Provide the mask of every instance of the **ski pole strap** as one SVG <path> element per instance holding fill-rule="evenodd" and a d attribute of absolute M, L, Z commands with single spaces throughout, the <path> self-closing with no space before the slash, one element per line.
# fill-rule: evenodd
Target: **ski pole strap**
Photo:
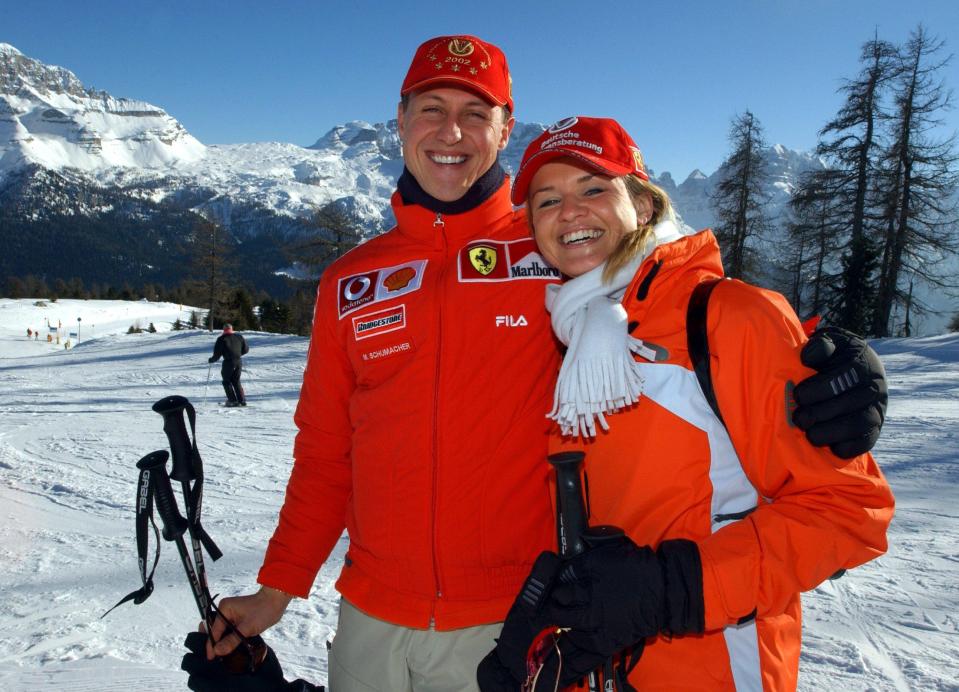
<path fill-rule="evenodd" d="M 156 451 L 141 459 L 137 465 L 140 470 L 137 486 L 136 506 L 136 538 L 139 568 L 142 581 L 142 587 L 128 594 L 102 615 L 101 619 L 117 607 L 131 600 L 136 604 L 142 604 L 152 593 L 154 588 L 153 577 L 160 555 L 160 535 L 159 530 L 153 518 L 153 484 L 151 480 L 152 468 L 157 460 L 161 458 L 165 464 L 167 453 L 163 451 Z M 154 560 L 149 575 L 146 568 L 149 542 L 148 524 L 152 525 L 155 544 Z"/>
<path fill-rule="evenodd" d="M 217 560 L 222 556 L 222 552 L 202 526 L 200 520 L 202 509 L 202 494 L 204 479 L 202 459 L 198 450 L 195 430 L 196 426 L 196 415 L 195 408 L 184 398 L 187 417 L 189 421 L 192 441 L 191 448 L 191 454 L 192 470 L 195 481 L 184 499 L 186 506 L 191 537 L 199 540 L 213 561 Z M 183 484 L 184 492 L 187 493 L 187 485 Z"/>

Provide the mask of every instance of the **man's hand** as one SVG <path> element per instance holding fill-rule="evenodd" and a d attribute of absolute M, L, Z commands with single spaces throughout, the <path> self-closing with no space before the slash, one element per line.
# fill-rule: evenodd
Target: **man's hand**
<path fill-rule="evenodd" d="M 206 654 L 207 635 L 203 632 L 190 632 L 184 643 L 189 651 L 182 659 L 181 668 L 189 674 L 188 688 L 197 692 L 222 692 L 228 690 L 232 692 L 323 692 L 323 687 L 318 687 L 302 680 L 290 682 L 285 680 L 281 667 L 273 650 L 267 647 L 266 656 L 254 672 L 239 674 L 229 672 L 220 659 L 208 660 Z"/>
<path fill-rule="evenodd" d="M 888 396 L 888 391 L 884 368 L 877 354 L 863 339 L 848 331 L 835 327 L 826 327 L 816 331 L 801 351 L 802 364 L 819 371 L 795 386 L 794 395 L 798 406 L 793 415 L 794 423 L 804 431 L 810 443 L 816 446 L 828 446 L 840 458 L 850 458 L 869 451 L 877 441 L 884 420 Z"/>
<path fill-rule="evenodd" d="M 227 619 L 244 637 L 251 637 L 259 634 L 278 622 L 293 597 L 279 590 L 264 586 L 256 593 L 251 595 L 225 598 L 220 601 L 217 607 L 218 613 L 214 622 L 210 639 L 206 645 L 207 660 L 211 660 L 218 656 L 225 656 L 235 649 L 241 642 L 240 637 L 232 631 L 223 618 Z"/>

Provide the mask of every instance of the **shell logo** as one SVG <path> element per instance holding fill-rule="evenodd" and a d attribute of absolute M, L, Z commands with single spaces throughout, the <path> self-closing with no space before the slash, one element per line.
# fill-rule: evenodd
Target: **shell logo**
<path fill-rule="evenodd" d="M 383 284 L 389 291 L 396 291 L 405 288 L 412 280 L 416 275 L 416 271 L 410 267 L 404 267 L 394 272 L 384 279 Z"/>

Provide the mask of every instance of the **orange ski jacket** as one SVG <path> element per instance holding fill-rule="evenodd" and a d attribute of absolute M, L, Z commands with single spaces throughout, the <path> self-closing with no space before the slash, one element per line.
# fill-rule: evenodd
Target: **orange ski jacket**
<path fill-rule="evenodd" d="M 795 690 L 801 640 L 800 593 L 814 588 L 840 569 L 858 566 L 886 551 L 886 530 L 894 511 L 891 490 L 870 454 L 843 461 L 824 448 L 813 448 L 791 421 L 791 385 L 814 373 L 800 365 L 799 352 L 806 339 L 796 316 L 782 295 L 737 281 L 721 281 L 708 303 L 707 329 L 714 387 L 726 428 L 712 412 L 694 374 L 687 351 L 686 316 L 691 291 L 699 282 L 722 276 L 719 249 L 711 232 L 705 231 L 661 246 L 642 264 L 623 299 L 632 333 L 657 352 L 655 362 L 641 360 L 646 389 L 636 406 L 606 418 L 611 430 L 586 443 L 553 435 L 550 450 L 584 448 L 591 524 L 620 525 L 637 544 L 655 546 L 665 539 L 685 538 L 697 541 L 702 558 L 706 633 L 701 636 L 650 639 L 629 679 L 638 690 Z"/>
<path fill-rule="evenodd" d="M 443 216 L 392 197 L 397 227 L 353 249 L 324 272 L 320 282 L 309 354 L 296 415 L 295 460 L 279 520 L 257 580 L 261 583 L 303 598 L 345 527 L 350 545 L 336 587 L 349 602 L 370 615 L 403 626 L 444 630 L 502 621 L 539 551 L 553 547 L 553 524 L 547 463 L 548 419 L 559 355 L 544 305 L 545 286 L 560 277 L 538 254 L 522 214 L 511 209 L 508 178 L 493 196 L 468 213 Z"/>

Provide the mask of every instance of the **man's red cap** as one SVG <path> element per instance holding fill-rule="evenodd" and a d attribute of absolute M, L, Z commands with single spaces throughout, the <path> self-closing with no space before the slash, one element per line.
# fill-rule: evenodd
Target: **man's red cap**
<path fill-rule="evenodd" d="M 571 157 L 608 176 L 615 177 L 633 174 L 645 180 L 649 180 L 641 152 L 627 132 L 614 119 L 574 116 L 558 121 L 531 142 L 525 152 L 511 192 L 513 204 L 519 206 L 527 201 L 530 183 L 535 174 L 544 164 L 561 157 Z"/>
<path fill-rule="evenodd" d="M 463 88 L 478 92 L 495 105 L 508 107 L 513 112 L 510 74 L 504 53 L 494 45 L 469 35 L 434 37 L 420 45 L 414 56 L 400 92 L 402 96 L 416 90 L 445 84 L 449 86 Z"/>

